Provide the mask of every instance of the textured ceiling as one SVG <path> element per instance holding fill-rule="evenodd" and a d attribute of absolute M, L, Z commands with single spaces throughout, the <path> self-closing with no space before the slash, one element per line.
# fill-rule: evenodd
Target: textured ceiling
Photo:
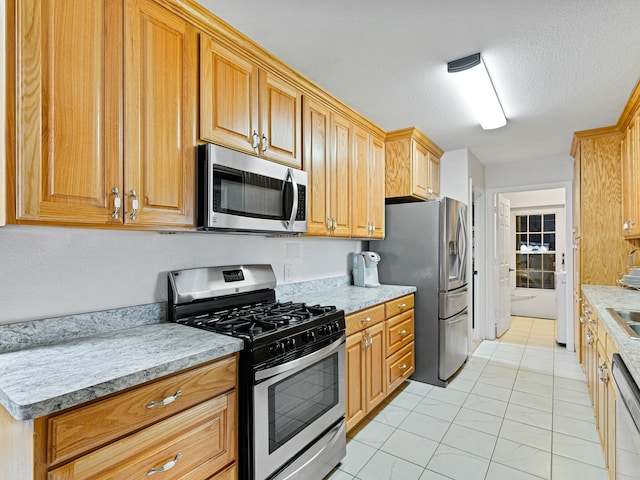
<path fill-rule="evenodd" d="M 415 125 L 445 150 L 468 148 L 485 164 L 521 161 L 568 154 L 573 132 L 615 124 L 640 76 L 640 0 L 539 0 L 526 2 L 517 0 L 315 0 L 200 0 L 201 4 L 291 66 L 387 131 Z M 446 72 L 446 62 L 478 52 L 482 53 L 508 119 L 508 126 L 492 131 L 483 131 L 469 112 Z"/>

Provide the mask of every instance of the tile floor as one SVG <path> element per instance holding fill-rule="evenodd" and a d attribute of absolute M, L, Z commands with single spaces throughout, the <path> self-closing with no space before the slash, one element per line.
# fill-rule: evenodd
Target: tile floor
<path fill-rule="evenodd" d="M 409 381 L 366 421 L 349 435 L 346 459 L 324 480 L 535 480 L 539 479 L 566 480 L 608 480 L 583 371 L 575 354 L 555 344 L 554 335 L 555 321 L 515 317 L 511 329 L 498 340 L 482 342 L 463 369 L 446 389 L 417 382 Z"/>

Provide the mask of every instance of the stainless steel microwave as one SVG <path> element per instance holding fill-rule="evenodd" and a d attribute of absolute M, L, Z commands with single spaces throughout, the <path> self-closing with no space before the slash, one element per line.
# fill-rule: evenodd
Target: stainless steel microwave
<path fill-rule="evenodd" d="M 202 230 L 273 234 L 295 234 L 307 232 L 306 214 L 307 173 L 299 170 L 213 144 L 206 144 L 198 147 L 198 179 L 197 184 L 198 228 Z"/>

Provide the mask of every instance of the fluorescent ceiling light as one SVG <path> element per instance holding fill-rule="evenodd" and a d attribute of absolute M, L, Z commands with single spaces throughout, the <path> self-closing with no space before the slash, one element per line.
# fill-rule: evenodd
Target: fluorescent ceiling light
<path fill-rule="evenodd" d="M 506 125 L 506 119 L 493 85 L 485 65 L 479 53 L 457 60 L 448 63 L 448 73 L 455 73 L 454 77 L 465 97 L 479 121 L 483 129 L 495 129 Z"/>

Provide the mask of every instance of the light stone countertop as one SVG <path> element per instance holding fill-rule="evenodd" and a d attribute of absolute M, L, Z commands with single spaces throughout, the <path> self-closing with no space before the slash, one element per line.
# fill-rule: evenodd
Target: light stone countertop
<path fill-rule="evenodd" d="M 309 305 L 319 304 L 322 305 L 335 305 L 338 309 L 342 309 L 347 314 L 402 296 L 416 292 L 416 287 L 411 286 L 391 285 L 381 285 L 378 287 L 367 288 L 350 285 L 339 285 L 326 289 L 311 291 L 291 291 L 284 293 L 278 293 L 277 299 L 282 302 L 288 301 L 299 302 L 304 302 Z"/>
<path fill-rule="evenodd" d="M 603 323 L 629 371 L 638 385 L 640 385 L 640 339 L 631 339 L 606 309 L 608 307 L 640 311 L 640 292 L 620 287 L 589 285 L 582 285 L 582 290 L 584 295 L 596 311 L 598 316 Z"/>
<path fill-rule="evenodd" d="M 243 341 L 235 338 L 164 321 L 166 303 L 138 306 L 0 326 L 0 404 L 17 420 L 27 420 L 43 416 L 239 351 L 243 348 Z M 276 288 L 278 300 L 301 302 L 309 304 L 334 305 L 348 314 L 417 291 L 413 286 L 384 285 L 374 288 L 349 286 L 350 278 L 346 276 L 283 285 Z"/>
<path fill-rule="evenodd" d="M 244 347 L 242 340 L 173 323 L 166 322 L 145 325 L 62 341 L 55 344 L 42 345 L 0 354 L 0 403 L 15 419 L 24 420 L 36 418 L 104 396 L 238 351 Z"/>

